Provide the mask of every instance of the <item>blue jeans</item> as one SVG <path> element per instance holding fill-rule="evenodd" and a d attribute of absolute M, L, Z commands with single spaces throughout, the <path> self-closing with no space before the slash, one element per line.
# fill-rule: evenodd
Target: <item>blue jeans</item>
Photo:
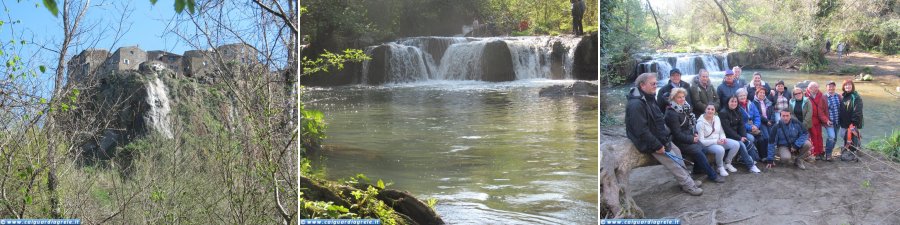
<path fill-rule="evenodd" d="M 831 156 L 836 142 L 837 137 L 835 132 L 835 128 L 836 127 L 833 126 L 829 127 L 825 127 L 826 129 L 826 133 L 827 137 L 826 138 L 825 155 L 827 156 Z"/>
<path fill-rule="evenodd" d="M 759 156 L 758 151 L 755 145 L 756 139 L 752 134 L 748 132 L 746 135 L 747 140 L 748 141 L 740 143 L 744 146 L 742 146 L 749 155 L 751 160 L 755 161 L 759 161 Z"/>

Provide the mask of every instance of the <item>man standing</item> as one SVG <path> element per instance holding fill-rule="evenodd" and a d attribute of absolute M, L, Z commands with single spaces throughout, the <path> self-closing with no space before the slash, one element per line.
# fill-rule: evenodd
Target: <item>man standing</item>
<path fill-rule="evenodd" d="M 738 66 L 734 66 L 732 69 L 733 73 L 734 71 L 735 76 L 734 80 L 735 80 L 738 86 L 739 87 L 743 87 L 747 85 L 747 82 L 741 77 L 742 73 L 742 68 Z"/>
<path fill-rule="evenodd" d="M 670 71 L 670 78 L 669 83 L 662 87 L 659 92 L 657 96 L 657 101 L 660 105 L 659 106 L 661 111 L 665 111 L 669 104 L 669 96 L 673 88 L 684 88 L 685 90 L 689 90 L 691 86 L 686 82 L 682 82 L 681 78 L 682 76 L 681 72 L 677 68 Z M 686 101 L 691 102 L 692 98 L 689 94 L 686 96 Z"/>
<path fill-rule="evenodd" d="M 844 43 L 840 42 L 839 42 L 837 46 L 837 53 L 839 60 L 842 59 L 842 55 L 844 50 L 844 45 L 845 47 Z"/>
<path fill-rule="evenodd" d="M 819 90 L 819 85 L 815 82 L 811 82 L 807 88 L 806 96 L 809 100 L 811 108 L 812 123 L 809 132 L 813 148 L 811 154 L 819 160 L 824 160 L 824 150 L 822 132 L 823 127 L 829 127 L 833 125 L 829 118 L 828 109 L 828 104 L 825 98 Z"/>
<path fill-rule="evenodd" d="M 836 135 L 837 129 L 835 129 L 839 123 L 839 113 L 841 102 L 841 95 L 835 92 L 836 86 L 835 81 L 828 81 L 826 88 L 827 92 L 825 96 L 827 100 L 828 109 L 831 126 L 826 127 L 826 134 L 827 134 L 825 150 L 825 154 L 824 161 L 832 161 L 832 152 L 835 146 L 836 141 L 837 137 Z"/>
<path fill-rule="evenodd" d="M 808 135 L 806 129 L 802 126 L 798 120 L 791 117 L 791 111 L 784 110 L 779 112 L 781 121 L 774 126 L 772 130 L 773 138 L 772 139 L 777 147 L 782 163 L 790 162 L 793 152 L 796 156 L 794 159 L 794 164 L 800 169 L 805 170 L 804 160 L 809 154 L 811 144 L 808 139 Z M 771 168 L 775 165 L 774 158 L 774 151 L 769 151 L 767 158 L 768 163 L 766 168 Z"/>
<path fill-rule="evenodd" d="M 690 95 L 693 98 L 688 102 L 691 102 L 695 116 L 698 118 L 703 114 L 707 105 L 712 104 L 718 104 L 719 100 L 714 87 L 711 85 L 708 71 L 705 69 L 700 69 L 699 74 L 694 80 L 694 84 L 690 88 Z"/>
<path fill-rule="evenodd" d="M 830 40 L 827 40 L 825 44 L 825 54 L 828 54 L 830 51 L 831 44 L 832 44 Z"/>
<path fill-rule="evenodd" d="M 572 14 L 573 20 L 572 24 L 573 28 L 573 33 L 578 36 L 583 35 L 582 19 L 586 8 L 584 0 L 570 0 L 572 7 Z"/>
<path fill-rule="evenodd" d="M 729 98 L 735 94 L 737 90 L 742 87 L 736 83 L 738 82 L 735 73 L 731 70 L 726 70 L 724 79 L 722 83 L 716 88 L 717 94 L 719 101 L 718 108 L 720 109 L 727 108 Z"/>
<path fill-rule="evenodd" d="M 635 81 L 635 87 L 631 88 L 627 95 L 627 106 L 625 119 L 626 123 L 626 135 L 640 153 L 650 154 L 670 171 L 681 186 L 682 190 L 692 195 L 699 196 L 703 191 L 695 181 L 691 179 L 682 161 L 671 158 L 666 154 L 671 154 L 678 158 L 682 157 L 679 149 L 674 147 L 671 141 L 671 134 L 669 129 L 665 123 L 665 116 L 659 108 L 654 97 L 656 90 L 657 81 L 655 73 L 643 73 Z"/>

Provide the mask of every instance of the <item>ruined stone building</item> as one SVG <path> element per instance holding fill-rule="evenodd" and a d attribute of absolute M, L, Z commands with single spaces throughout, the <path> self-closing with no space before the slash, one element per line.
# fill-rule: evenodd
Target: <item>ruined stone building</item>
<path fill-rule="evenodd" d="M 210 69 L 212 62 L 209 57 L 209 56 L 213 55 L 211 51 L 203 50 L 190 50 L 185 52 L 182 61 L 183 65 L 183 69 L 186 76 L 193 77 L 200 77 L 209 74 L 212 70 Z"/>
<path fill-rule="evenodd" d="M 89 77 L 89 75 L 96 74 L 104 64 L 105 60 L 110 57 L 110 53 L 104 49 L 86 49 L 79 54 L 73 57 L 68 63 L 67 67 L 68 79 L 72 81 L 82 81 L 95 79 L 93 77 Z"/>
<path fill-rule="evenodd" d="M 145 52 L 137 46 L 131 46 L 121 47 L 111 54 L 107 51 L 102 49 L 88 49 L 73 57 L 68 63 L 68 74 L 70 81 L 86 81 L 94 79 L 99 79 L 108 74 L 115 71 L 138 70 L 140 64 L 147 61 L 159 61 L 178 75 L 198 78 L 209 75 L 213 72 L 213 65 L 217 62 L 214 57 L 221 57 L 223 63 L 256 64 L 258 52 L 249 45 L 239 43 L 237 44 L 226 44 L 210 50 L 190 50 L 181 55 L 159 50 Z M 99 77 L 88 77 L 91 73 Z"/>
<path fill-rule="evenodd" d="M 183 73 L 182 58 L 184 58 L 180 55 L 164 51 L 158 50 L 153 51 L 147 51 L 147 57 L 148 61 L 153 61 L 153 60 L 161 62 L 169 69 L 173 71 L 178 75 L 182 75 Z"/>
<path fill-rule="evenodd" d="M 106 64 L 103 71 L 107 73 L 114 71 L 137 70 L 140 63 L 147 61 L 147 53 L 142 50 L 137 46 L 128 46 L 124 47 L 121 47 L 117 50 L 106 60 Z"/>

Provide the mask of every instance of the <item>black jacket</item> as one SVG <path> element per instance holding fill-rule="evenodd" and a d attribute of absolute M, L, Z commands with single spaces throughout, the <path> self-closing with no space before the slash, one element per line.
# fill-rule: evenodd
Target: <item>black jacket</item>
<path fill-rule="evenodd" d="M 727 108 L 723 108 L 719 113 L 719 117 L 722 124 L 723 130 L 727 138 L 740 141 L 742 137 L 746 137 L 746 129 L 743 123 L 743 114 L 738 107 L 733 110 Z"/>
<path fill-rule="evenodd" d="M 657 151 L 670 141 L 670 132 L 665 123 L 665 115 L 659 110 L 658 105 L 652 94 L 645 94 L 638 88 L 634 87 L 626 94 L 627 100 L 627 105 L 625 118 L 626 132 L 627 136 L 633 143 L 639 152 L 644 153 L 651 153 Z"/>
<path fill-rule="evenodd" d="M 671 130 L 673 138 L 672 142 L 680 147 L 686 145 L 694 144 L 694 133 L 696 120 L 693 117 L 693 115 L 690 109 L 683 109 L 679 112 L 671 106 L 666 111 L 666 124 Z"/>
<path fill-rule="evenodd" d="M 665 111 L 668 106 L 670 94 L 673 88 L 675 88 L 670 80 L 669 83 L 663 86 L 658 92 L 657 98 L 656 100 L 658 103 L 661 111 Z M 688 103 L 692 102 L 690 94 L 690 84 L 683 80 L 680 83 L 680 87 L 686 89 L 685 98 Z"/>
<path fill-rule="evenodd" d="M 851 123 L 855 125 L 858 129 L 862 129 L 863 123 L 863 101 L 856 91 L 851 92 L 843 94 L 839 111 L 839 119 L 840 127 L 844 128 L 848 128 Z"/>

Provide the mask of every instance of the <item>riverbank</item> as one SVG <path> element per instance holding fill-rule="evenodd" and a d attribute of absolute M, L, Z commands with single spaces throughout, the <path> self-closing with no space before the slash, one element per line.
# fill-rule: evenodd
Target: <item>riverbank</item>
<path fill-rule="evenodd" d="M 900 76 L 900 56 L 887 56 L 862 52 L 853 52 L 843 56 L 842 56 L 840 60 L 835 52 L 831 52 L 825 56 L 829 60 L 829 65 L 826 71 L 838 74 L 841 74 L 841 71 L 851 72 L 857 68 L 871 68 L 871 74 L 875 76 L 889 75 L 893 75 L 894 78 Z M 852 75 L 858 74 L 860 71 Z"/>

